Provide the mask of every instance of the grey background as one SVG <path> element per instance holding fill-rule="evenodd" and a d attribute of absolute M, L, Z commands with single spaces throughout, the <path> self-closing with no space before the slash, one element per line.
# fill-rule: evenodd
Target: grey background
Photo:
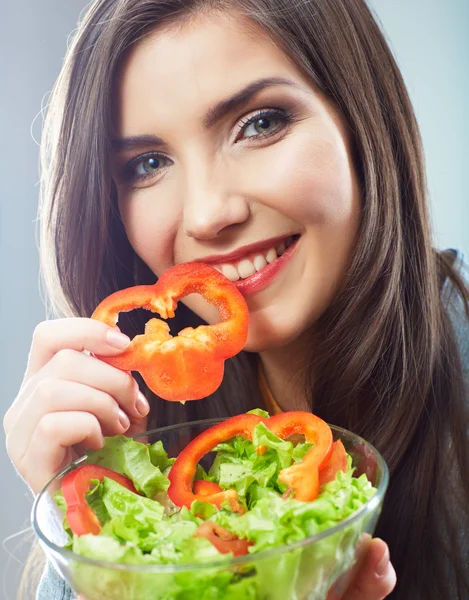
<path fill-rule="evenodd" d="M 0 289 L 0 411 L 2 416 L 13 400 L 22 379 L 33 329 L 46 315 L 39 291 L 35 224 L 38 187 L 37 161 L 41 122 L 41 107 L 59 71 L 69 35 L 75 27 L 80 12 L 87 3 L 82 0 L 1 0 L 0 43 Z M 459 247 L 469 256 L 469 200 L 467 171 L 469 167 L 469 119 L 468 115 L 469 77 L 469 0 L 370 0 L 385 29 L 410 91 L 422 132 L 426 156 L 436 247 Z M 0 599 L 14 599 L 22 563 L 31 543 L 25 534 L 9 537 L 28 527 L 32 499 L 23 482 L 16 474 L 1 443 L 0 448 L 1 499 L 0 528 Z"/>

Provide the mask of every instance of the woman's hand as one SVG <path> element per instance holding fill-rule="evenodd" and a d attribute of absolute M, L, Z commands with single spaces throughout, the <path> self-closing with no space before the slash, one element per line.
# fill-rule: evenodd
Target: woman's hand
<path fill-rule="evenodd" d="M 367 538 L 358 552 L 358 562 L 352 577 L 352 582 L 343 595 L 331 593 L 331 598 L 338 597 L 344 600 L 382 600 L 391 593 L 396 584 L 396 574 L 390 560 L 389 550 L 385 542 L 378 538 L 370 540 Z"/>
<path fill-rule="evenodd" d="M 90 355 L 92 353 L 110 356 L 116 355 L 123 351 L 130 341 L 116 328 L 112 328 L 97 320 L 84 318 L 73 318 L 42 322 L 35 330 L 26 373 L 18 395 L 4 417 L 7 451 L 15 467 L 30 487 L 34 494 L 38 493 L 49 480 L 69 462 L 84 454 L 85 450 L 102 448 L 104 435 L 133 434 L 145 431 L 149 406 L 130 373 L 121 371 Z"/>

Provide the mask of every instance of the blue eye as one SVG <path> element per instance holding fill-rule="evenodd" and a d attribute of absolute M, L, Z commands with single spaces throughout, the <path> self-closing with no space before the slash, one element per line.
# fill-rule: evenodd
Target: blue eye
<path fill-rule="evenodd" d="M 240 134 L 236 140 L 255 137 L 266 137 L 274 134 L 280 131 L 292 121 L 292 117 L 293 116 L 282 110 L 276 109 L 271 109 L 259 112 L 242 122 L 240 129 Z"/>
<path fill-rule="evenodd" d="M 275 128 L 276 122 L 275 118 L 262 117 L 253 122 L 248 124 L 244 130 L 244 137 L 251 137 L 257 135 L 264 135 L 269 132 L 272 128 Z"/>
<path fill-rule="evenodd" d="M 136 170 L 137 174 L 142 174 L 140 175 L 148 174 L 152 173 L 162 166 L 161 163 L 162 162 L 159 158 L 155 157 L 150 157 L 144 160 L 143 160 L 136 166 Z"/>
<path fill-rule="evenodd" d="M 171 160 L 163 155 L 153 153 L 139 156 L 130 161 L 126 166 L 124 172 L 124 177 L 126 181 L 141 180 L 153 176 L 163 169 L 172 164 Z"/>

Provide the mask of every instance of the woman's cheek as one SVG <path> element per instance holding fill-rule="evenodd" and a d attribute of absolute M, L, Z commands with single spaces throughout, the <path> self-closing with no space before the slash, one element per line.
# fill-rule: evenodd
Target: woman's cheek
<path fill-rule="evenodd" d="M 249 196 L 258 202 L 264 204 L 295 221 L 302 224 L 318 224 L 337 221 L 342 222 L 350 217 L 356 208 L 356 177 L 349 159 L 349 155 L 341 138 L 329 140 L 310 134 L 293 134 L 283 142 L 259 151 L 258 156 L 253 156 L 243 167 L 243 176 Z"/>
<path fill-rule="evenodd" d="M 155 191 L 155 186 L 139 190 L 135 190 L 130 194 L 119 198 L 119 206 L 128 239 L 134 250 L 155 274 L 160 274 L 174 264 L 173 256 L 174 238 L 176 234 L 179 211 L 176 203 L 165 201 L 160 197 L 161 193 Z"/>

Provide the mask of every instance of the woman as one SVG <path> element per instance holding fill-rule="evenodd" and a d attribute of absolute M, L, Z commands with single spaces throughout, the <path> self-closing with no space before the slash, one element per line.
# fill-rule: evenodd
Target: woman
<path fill-rule="evenodd" d="M 402 78 L 376 23 L 362 0 L 308 0 L 294 4 L 273 0 L 197 1 L 99 0 L 92 5 L 79 28 L 51 100 L 43 149 L 42 257 L 46 282 L 57 313 L 75 318 L 44 323 L 37 328 L 23 386 L 5 418 L 9 454 L 34 493 L 84 447 L 100 448 L 103 434 L 131 433 L 172 422 L 239 413 L 262 404 L 272 410 L 310 409 L 324 419 L 362 435 L 382 452 L 391 470 L 390 485 L 377 534 L 388 544 L 398 580 L 392 597 L 403 599 L 467 598 L 469 462 L 467 451 L 468 400 L 464 376 L 469 312 L 460 255 L 432 250 L 425 198 L 425 177 L 418 129 Z M 114 354 L 130 343 L 128 337 L 88 318 L 99 301 L 114 290 L 155 280 L 167 267 L 190 260 L 207 261 L 237 283 L 248 303 L 252 320 L 245 352 L 229 362 L 222 387 L 210 398 L 183 406 L 161 401 L 130 377 L 83 353 Z M 395 576 L 385 544 L 374 539 L 365 566 L 345 598 L 377 600 L 392 592 Z M 217 319 L 208 306 L 189 296 L 177 314 L 177 328 Z M 60 583 L 50 572 L 44 580 L 38 597 L 60 597 Z M 130 336 L 141 329 L 144 315 L 131 315 L 120 327 Z"/>

